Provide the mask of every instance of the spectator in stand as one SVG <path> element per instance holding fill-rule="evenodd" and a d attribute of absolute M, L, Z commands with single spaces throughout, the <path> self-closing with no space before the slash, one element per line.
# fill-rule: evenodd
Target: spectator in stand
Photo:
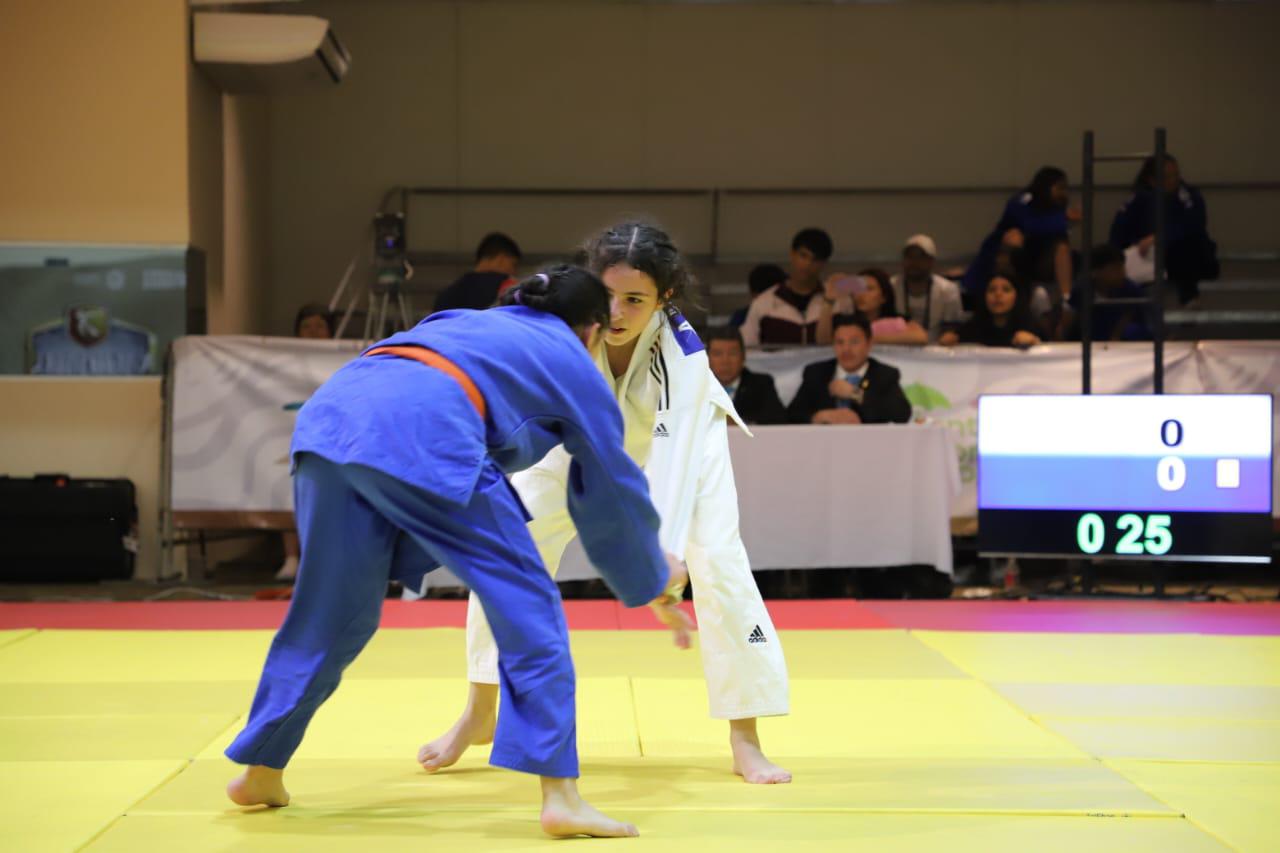
<path fill-rule="evenodd" d="M 916 323 L 926 331 L 928 343 L 936 343 L 943 332 L 957 327 L 965 318 L 959 287 L 953 282 L 935 273 L 937 250 L 935 242 L 928 235 L 918 234 L 907 239 L 902 252 L 903 272 L 891 279 L 894 303 L 902 317 L 907 321 Z"/>
<path fill-rule="evenodd" d="M 476 263 L 473 270 L 463 275 L 438 295 L 432 313 L 452 309 L 486 309 L 495 304 L 499 295 L 515 283 L 515 277 L 522 255 L 519 247 L 513 239 L 501 232 L 494 232 L 485 236 L 478 245 L 476 252 Z"/>
<path fill-rule="evenodd" d="M 1097 341 L 1150 341 L 1153 306 L 1139 304 L 1095 305 L 1092 312 L 1091 339 Z M 1146 299 L 1149 295 L 1147 288 L 1128 280 L 1125 273 L 1125 254 L 1112 244 L 1094 247 L 1090 260 L 1091 279 L 1094 287 L 1094 299 Z M 1078 287 L 1070 298 L 1071 313 L 1068 318 L 1067 339 L 1081 340 L 1080 315 L 1083 297 Z"/>
<path fill-rule="evenodd" d="M 790 272 L 785 282 L 773 286 L 753 299 L 741 329 L 746 346 L 771 345 L 823 344 L 832 342 L 832 316 L 853 310 L 851 297 L 834 293 L 829 282 L 824 286 L 821 275 L 834 250 L 832 240 L 824 230 L 806 227 L 793 237 L 790 255 Z"/>
<path fill-rule="evenodd" d="M 1163 181 L 1165 197 L 1166 270 L 1169 279 L 1176 284 L 1181 302 L 1185 307 L 1199 298 L 1199 281 L 1216 279 L 1220 272 L 1216 244 L 1208 235 L 1206 206 L 1200 192 L 1182 180 L 1177 159 L 1166 154 Z M 1121 250 L 1134 249 L 1145 258 L 1150 256 L 1155 241 L 1155 160 L 1153 156 L 1145 161 L 1134 181 L 1133 194 L 1116 215 L 1110 230 L 1110 243 Z"/>
<path fill-rule="evenodd" d="M 867 317 L 871 325 L 873 341 L 878 344 L 921 345 L 928 343 L 928 334 L 918 322 L 906 320 L 897 310 L 895 293 L 889 276 L 884 270 L 877 268 L 866 268 L 859 272 L 866 287 L 854 295 L 855 306 L 857 311 Z"/>
<path fill-rule="evenodd" d="M 333 318 L 327 307 L 319 304 L 307 304 L 300 308 L 295 317 L 294 336 L 303 339 L 331 339 L 334 333 Z M 288 581 L 296 578 L 300 557 L 300 543 L 296 528 L 281 530 L 284 560 L 275 574 L 275 579 Z"/>
<path fill-rule="evenodd" d="M 987 285 L 982 302 L 976 307 L 972 317 L 956 330 L 944 333 L 938 342 L 948 347 L 958 343 L 978 344 L 990 347 L 1028 347 L 1041 343 L 1041 333 L 1029 314 L 1027 289 L 1016 286 L 1008 277 L 992 276 Z"/>
<path fill-rule="evenodd" d="M 804 369 L 801 387 L 787 408 L 792 423 L 817 424 L 905 423 L 911 419 L 911 406 L 900 385 L 900 371 L 869 357 L 872 345 L 870 322 L 860 314 L 838 316 L 833 322 L 833 347 L 835 358 L 810 364 Z"/>
<path fill-rule="evenodd" d="M 759 264 L 750 271 L 748 278 L 750 297 L 748 304 L 734 311 L 729 320 L 728 325 L 735 328 L 741 328 L 745 322 L 751 301 L 765 291 L 786 281 L 787 273 L 780 267 L 774 264 Z"/>
<path fill-rule="evenodd" d="M 781 424 L 787 422 L 787 413 L 778 396 L 773 378 L 767 374 L 753 372 L 745 368 L 745 347 L 739 330 L 731 326 L 710 331 L 706 339 L 708 358 L 711 370 L 729 395 L 742 419 L 749 424 Z"/>
<path fill-rule="evenodd" d="M 1019 267 L 1016 278 L 1023 281 L 1057 284 L 1048 291 L 1056 306 L 1071 292 L 1073 273 L 1068 231 L 1070 223 L 1079 219 L 1079 212 L 1069 208 L 1066 172 L 1053 166 L 1045 166 L 1038 170 L 1027 187 L 1008 201 L 996 226 L 981 245 L 978 255 L 963 276 L 963 289 L 975 307 L 979 306 L 987 284 L 995 273 L 995 259 L 1001 247 L 1022 250 L 1015 255 Z"/>
<path fill-rule="evenodd" d="M 1014 282 L 1016 286 L 1029 292 L 1027 303 L 1031 319 L 1037 328 L 1044 330 L 1046 339 L 1061 340 L 1060 330 L 1064 315 L 1061 300 L 1056 306 L 1044 284 L 1029 283 L 1024 285 L 1021 272 L 1024 267 L 1022 261 L 1022 250 L 1002 245 L 996 255 L 992 277 L 1000 276 Z"/>
<path fill-rule="evenodd" d="M 299 338 L 312 339 L 330 339 L 334 336 L 333 317 L 327 307 L 319 304 L 308 304 L 301 307 L 295 317 L 294 335 Z"/>

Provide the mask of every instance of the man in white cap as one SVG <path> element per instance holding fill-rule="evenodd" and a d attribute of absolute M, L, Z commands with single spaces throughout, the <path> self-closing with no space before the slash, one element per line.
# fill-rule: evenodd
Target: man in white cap
<path fill-rule="evenodd" d="M 941 333 L 958 326 L 964 319 L 960 290 L 957 284 L 934 273 L 937 251 L 935 241 L 926 234 L 912 235 L 905 243 L 903 250 L 903 271 L 890 279 L 900 314 L 909 321 L 915 321 L 926 329 L 930 345 L 936 343 Z"/>

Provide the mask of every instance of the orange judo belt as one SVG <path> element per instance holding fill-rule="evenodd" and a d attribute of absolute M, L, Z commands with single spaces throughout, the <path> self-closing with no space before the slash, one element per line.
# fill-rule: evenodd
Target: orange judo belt
<path fill-rule="evenodd" d="M 364 356 L 384 354 L 392 355 L 417 361 L 446 373 L 458 383 L 481 418 L 485 419 L 487 410 L 484 398 L 472 380 L 455 364 L 438 353 L 420 346 L 385 346 L 369 350 Z"/>

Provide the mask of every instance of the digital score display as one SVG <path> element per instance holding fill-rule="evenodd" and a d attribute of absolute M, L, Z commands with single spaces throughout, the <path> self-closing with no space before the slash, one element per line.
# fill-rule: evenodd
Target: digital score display
<path fill-rule="evenodd" d="M 980 554 L 991 556 L 1039 556 L 1270 563 L 1272 548 L 1272 397 L 1264 395 L 986 395 L 979 398 L 977 473 Z"/>

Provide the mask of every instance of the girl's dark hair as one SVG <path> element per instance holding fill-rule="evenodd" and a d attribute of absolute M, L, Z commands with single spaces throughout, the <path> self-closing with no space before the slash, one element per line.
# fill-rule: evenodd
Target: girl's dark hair
<path fill-rule="evenodd" d="M 1059 182 L 1065 182 L 1067 177 L 1065 171 L 1053 166 L 1042 166 L 1035 174 L 1025 190 L 1031 195 L 1031 204 L 1036 207 L 1043 208 L 1053 208 L 1052 193 L 1052 187 Z"/>
<path fill-rule="evenodd" d="M 883 303 L 880 310 L 880 318 L 891 318 L 899 316 L 896 304 L 896 297 L 889 276 L 883 269 L 872 267 L 861 270 L 857 275 L 873 278 L 879 287 L 883 298 Z"/>
<path fill-rule="evenodd" d="M 1134 180 L 1133 189 L 1139 191 L 1150 189 L 1154 186 L 1156 159 L 1153 155 L 1145 159 Z M 1177 158 L 1166 152 L 1165 157 L 1166 164 L 1170 162 L 1177 164 Z"/>
<path fill-rule="evenodd" d="M 1010 320 L 1016 323 L 1027 321 L 1030 317 L 1030 310 L 1031 288 L 1017 279 L 1000 273 L 996 273 L 988 277 L 983 287 L 981 295 L 974 307 L 974 317 L 980 322 L 989 325 L 993 324 L 993 317 L 987 304 L 986 293 L 992 281 L 998 278 L 1008 280 L 1015 290 L 1015 302 L 1009 314 Z"/>
<path fill-rule="evenodd" d="M 513 286 L 503 293 L 497 303 L 502 306 L 517 305 L 555 315 L 572 327 L 577 328 L 597 323 L 607 325 L 610 319 L 610 297 L 607 289 L 595 274 L 580 267 L 562 264 L 548 267 Z"/>
<path fill-rule="evenodd" d="M 616 225 L 604 231 L 588 242 L 585 248 L 589 268 L 599 276 L 608 268 L 624 263 L 650 276 L 656 283 L 659 301 L 673 302 L 686 296 L 696 284 L 696 280 L 668 235 L 657 227 L 646 223 L 631 221 Z"/>
<path fill-rule="evenodd" d="M 299 309 L 296 315 L 293 329 L 295 338 L 298 335 L 303 321 L 314 316 L 322 317 L 325 321 L 331 337 L 333 336 L 335 329 L 332 315 L 326 306 L 313 303 L 304 305 Z"/>

